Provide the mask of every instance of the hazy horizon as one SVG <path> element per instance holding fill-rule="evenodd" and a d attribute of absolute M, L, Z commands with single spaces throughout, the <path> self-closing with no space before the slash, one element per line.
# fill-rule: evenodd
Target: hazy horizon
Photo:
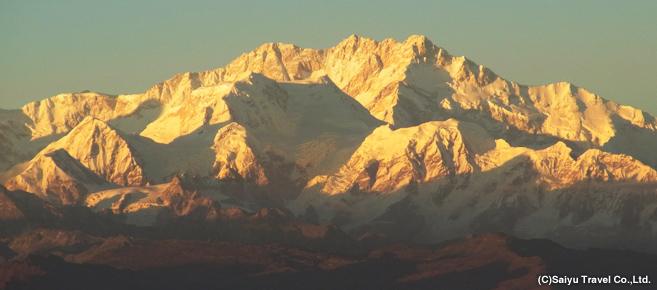
<path fill-rule="evenodd" d="M 622 2 L 610 1 L 557 1 L 533 2 L 517 1 L 462 3 L 458 1 L 409 2 L 380 1 L 376 3 L 301 1 L 220 3 L 208 1 L 123 1 L 100 3 L 80 1 L 33 2 L 1 1 L 0 6 L 0 34 L 3 38 L 0 50 L 0 109 L 16 109 L 32 101 L 45 99 L 59 94 L 87 90 L 113 94 L 141 93 L 158 83 L 180 73 L 221 68 L 240 55 L 268 42 L 292 43 L 302 47 L 319 49 L 332 47 L 352 34 L 380 41 L 389 37 L 401 42 L 412 35 L 423 35 L 455 56 L 463 55 L 477 63 L 488 67 L 505 79 L 527 85 L 539 85 L 567 81 L 610 100 L 657 114 L 657 105 L 651 85 L 657 77 L 657 36 L 654 32 L 657 22 L 653 15 L 657 8 L 657 2 L 645 1 Z"/>

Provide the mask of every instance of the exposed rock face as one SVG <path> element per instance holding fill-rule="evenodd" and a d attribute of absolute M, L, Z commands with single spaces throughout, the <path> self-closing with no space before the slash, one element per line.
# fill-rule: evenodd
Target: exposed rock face
<path fill-rule="evenodd" d="M 160 197 L 164 204 L 172 210 L 175 215 L 180 216 L 189 215 L 199 208 L 204 207 L 208 209 L 214 205 L 214 201 L 206 196 L 202 195 L 197 191 L 189 189 L 185 182 L 178 177 L 174 177 L 173 181 L 168 186 L 162 193 Z"/>
<path fill-rule="evenodd" d="M 264 185 L 269 183 L 263 167 L 249 145 L 256 141 L 247 137 L 247 133 L 245 129 L 237 123 L 231 123 L 219 131 L 215 137 L 214 144 L 212 148 L 216 153 L 213 169 L 215 177 L 222 179 L 228 178 L 232 179 L 236 178 L 250 180 L 257 184 Z"/>

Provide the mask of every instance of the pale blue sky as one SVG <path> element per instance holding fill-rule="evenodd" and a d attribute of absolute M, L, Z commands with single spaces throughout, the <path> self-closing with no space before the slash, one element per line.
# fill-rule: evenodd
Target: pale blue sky
<path fill-rule="evenodd" d="M 310 48 L 329 48 L 353 33 L 380 41 L 389 37 L 403 42 L 409 35 L 422 34 L 454 55 L 464 55 L 479 64 L 487 66 L 504 78 L 524 84 L 536 85 L 567 81 L 609 99 L 657 114 L 657 95 L 653 87 L 657 81 L 657 1 L 354 1 L 216 1 L 124 0 L 100 1 L 65 0 L 53 1 L 0 0 L 0 108 L 11 109 L 61 93 L 88 90 L 113 94 L 140 93 L 178 73 L 207 70 L 223 67 L 241 54 L 268 42 L 282 42 Z"/>

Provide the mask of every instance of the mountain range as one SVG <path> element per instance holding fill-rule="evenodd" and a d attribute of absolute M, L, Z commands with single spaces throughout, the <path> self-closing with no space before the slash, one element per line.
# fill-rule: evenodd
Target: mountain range
<path fill-rule="evenodd" d="M 567 247 L 585 249 L 593 247 L 656 253 L 657 213 L 657 119 L 643 111 L 608 100 L 567 82 L 532 87 L 509 81 L 464 57 L 455 57 L 422 36 L 412 36 L 402 43 L 389 39 L 379 42 L 353 35 L 332 48 L 318 50 L 277 43 L 266 44 L 216 70 L 176 75 L 141 94 L 116 96 L 92 92 L 68 93 L 28 104 L 17 110 L 0 110 L 0 165 L 2 242 L 16 254 L 55 253 L 71 261 L 88 262 L 94 259 L 79 257 L 92 247 L 96 252 L 109 242 L 97 237 L 135 236 L 146 239 L 204 239 L 262 244 L 283 243 L 311 250 L 367 251 L 389 243 L 437 244 L 471 235 L 499 232 L 523 239 L 549 239 Z M 53 248 L 84 244 L 71 255 Z M 92 236 L 75 236 L 75 230 Z"/>

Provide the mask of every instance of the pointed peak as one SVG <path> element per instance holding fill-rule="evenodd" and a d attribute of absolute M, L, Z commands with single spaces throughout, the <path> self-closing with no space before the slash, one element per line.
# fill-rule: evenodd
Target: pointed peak
<path fill-rule="evenodd" d="M 562 153 L 566 155 L 571 154 L 569 153 L 573 150 L 571 148 L 567 146 L 564 142 L 560 141 L 558 141 L 558 142 L 551 146 L 545 149 L 546 150 L 550 152 L 557 152 Z"/>
<path fill-rule="evenodd" d="M 359 41 L 357 40 L 361 39 L 361 37 L 355 34 L 353 34 L 349 36 L 346 40 Z"/>
<path fill-rule="evenodd" d="M 335 86 L 335 84 L 332 80 L 327 74 L 322 74 L 324 75 L 319 76 L 313 80 L 315 82 L 313 83 L 322 84 L 330 84 Z"/>
<path fill-rule="evenodd" d="M 568 92 L 568 91 L 572 92 L 576 92 L 578 88 L 574 85 L 570 83 L 565 81 L 560 81 L 562 82 L 557 82 L 549 84 L 546 87 L 550 88 L 555 89 L 561 92 Z"/>
<path fill-rule="evenodd" d="M 114 132 L 118 131 L 115 129 L 110 125 L 102 120 L 89 116 L 87 116 L 74 127 L 69 133 L 74 132 L 93 129 L 109 130 Z"/>
<path fill-rule="evenodd" d="M 169 189 L 180 189 L 186 191 L 192 190 L 194 189 L 193 182 L 188 175 L 184 174 L 180 175 L 175 175 L 167 187 Z"/>
<path fill-rule="evenodd" d="M 293 44 L 283 43 L 274 42 L 270 42 L 259 46 L 259 47 L 252 51 L 252 53 L 260 53 L 264 51 L 268 51 L 275 50 L 273 51 L 284 49 L 288 49 L 290 48 L 295 49 L 299 48 L 297 46 Z"/>
<path fill-rule="evenodd" d="M 220 130 L 221 131 L 225 129 L 226 130 L 234 131 L 238 131 L 243 132 L 241 131 L 246 131 L 246 130 L 243 126 L 236 122 L 232 122 Z"/>
<path fill-rule="evenodd" d="M 251 71 L 249 71 L 244 77 L 243 79 L 246 80 L 258 80 L 262 79 L 271 80 L 271 79 L 267 77 L 262 73 L 255 72 Z"/>
<path fill-rule="evenodd" d="M 379 43 L 374 40 L 353 34 L 351 36 L 345 39 L 339 43 L 336 47 L 343 47 L 350 46 L 354 49 L 355 49 L 364 45 L 376 45 Z"/>
<path fill-rule="evenodd" d="M 108 132 L 113 132 L 114 134 L 121 135 L 120 133 L 108 124 L 101 120 L 90 116 L 87 116 L 70 131 L 67 135 L 73 136 L 83 132 L 91 130 L 95 131 Z M 111 134 L 113 133 L 108 133 Z"/>
<path fill-rule="evenodd" d="M 595 159 L 596 159 L 601 155 L 611 155 L 610 153 L 604 152 L 596 148 L 592 148 L 587 150 L 578 157 L 577 160 L 580 161 Z M 630 156 L 623 156 L 631 160 L 633 158 Z"/>
<path fill-rule="evenodd" d="M 409 42 L 414 43 L 419 42 L 423 42 L 427 41 L 427 38 L 423 35 L 410 35 L 405 42 Z"/>
<path fill-rule="evenodd" d="M 177 175 L 173 177 L 170 183 L 170 186 L 182 187 L 184 183 L 184 181 L 180 178 L 181 177 Z"/>
<path fill-rule="evenodd" d="M 288 215 L 286 212 L 280 209 L 276 208 L 261 208 L 255 215 L 256 217 L 261 218 L 278 218 L 287 217 Z"/>
<path fill-rule="evenodd" d="M 407 44 L 411 44 L 423 47 L 432 47 L 433 43 L 423 35 L 412 35 L 403 43 Z"/>
<path fill-rule="evenodd" d="M 240 83 L 245 84 L 253 85 L 260 84 L 266 84 L 270 83 L 275 85 L 276 81 L 264 75 L 263 73 L 255 72 L 249 70 L 239 75 L 234 79 L 236 79 L 235 84 L 239 86 Z"/>
<path fill-rule="evenodd" d="M 229 124 L 220 129 L 217 133 L 214 138 L 214 143 L 220 142 L 221 140 L 226 138 L 229 136 L 239 136 L 242 138 L 246 138 L 247 134 L 246 130 L 243 126 L 236 122 L 233 122 Z"/>

